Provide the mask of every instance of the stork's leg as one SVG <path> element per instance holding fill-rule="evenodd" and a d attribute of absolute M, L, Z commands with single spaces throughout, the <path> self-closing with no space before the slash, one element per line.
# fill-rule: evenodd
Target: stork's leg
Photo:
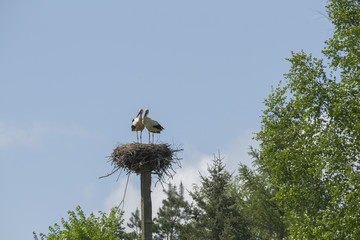
<path fill-rule="evenodd" d="M 138 131 L 136 131 L 137 137 L 137 142 L 139 142 Z"/>
<path fill-rule="evenodd" d="M 149 145 L 150 143 L 150 130 L 149 132 Z"/>
<path fill-rule="evenodd" d="M 140 143 L 142 143 L 142 131 L 140 131 Z"/>

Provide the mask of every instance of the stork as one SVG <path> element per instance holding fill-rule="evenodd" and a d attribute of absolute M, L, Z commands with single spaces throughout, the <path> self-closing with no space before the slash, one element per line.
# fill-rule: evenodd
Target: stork
<path fill-rule="evenodd" d="M 142 120 L 143 109 L 140 109 L 135 119 L 132 120 L 131 130 L 134 131 L 136 131 L 137 137 L 137 142 L 139 142 L 138 130 L 139 132 L 140 130 L 140 142 L 142 142 L 142 132 L 144 128 L 143 119 Z"/>
<path fill-rule="evenodd" d="M 157 121 L 152 119 L 148 117 L 147 116 L 149 112 L 149 111 L 147 108 L 145 111 L 144 117 L 142 121 L 143 124 L 147 129 L 149 133 L 149 145 L 150 143 L 150 133 L 152 133 L 153 139 L 153 144 L 154 142 L 154 133 L 159 133 L 164 129 Z"/>

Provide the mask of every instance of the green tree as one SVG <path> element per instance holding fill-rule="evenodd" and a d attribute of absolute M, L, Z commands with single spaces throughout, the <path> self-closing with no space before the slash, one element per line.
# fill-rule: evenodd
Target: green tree
<path fill-rule="evenodd" d="M 104 240 L 123 239 L 127 239 L 124 230 L 123 224 L 124 220 L 122 219 L 123 213 L 116 207 L 112 209 L 109 215 L 100 211 L 99 212 L 99 216 L 95 216 L 92 212 L 87 218 L 82 210 L 79 205 L 76 208 L 76 213 L 73 211 L 68 211 L 69 217 L 67 221 L 62 218 L 61 221 L 63 229 L 61 229 L 60 225 L 56 223 L 52 226 L 48 227 L 50 232 L 48 234 L 40 233 L 39 235 L 40 239 L 63 240 L 61 239 L 84 240 Z M 34 237 L 36 240 L 39 239 L 36 233 L 34 232 Z"/>
<path fill-rule="evenodd" d="M 244 216 L 249 223 L 252 234 L 255 239 L 263 240 L 272 239 L 284 239 L 287 235 L 287 226 L 284 220 L 284 211 L 281 206 L 278 205 L 278 200 L 274 199 L 275 195 L 278 190 L 277 187 L 268 182 L 269 177 L 269 173 L 259 165 L 259 152 L 252 148 L 250 154 L 253 158 L 253 165 L 254 169 L 249 169 L 245 164 L 240 164 L 239 169 L 239 173 L 236 178 L 238 187 L 244 200 L 243 204 Z"/>
<path fill-rule="evenodd" d="M 224 239 L 250 239 L 250 234 L 247 223 L 244 218 L 243 218 L 239 203 L 241 199 L 238 194 L 234 192 L 232 175 L 225 170 L 225 165 L 223 164 L 223 160 L 220 156 L 214 158 L 212 165 L 208 167 L 209 176 L 207 177 L 201 176 L 201 187 L 195 186 L 194 191 L 190 193 L 196 204 L 192 212 L 194 220 L 192 224 L 192 231 L 190 231 L 193 237 L 188 239 L 212 239 L 217 240 Z"/>
<path fill-rule="evenodd" d="M 275 194 L 285 212 L 285 216 L 289 222 L 290 239 L 357 239 L 360 234 L 360 134 L 360 93 L 359 88 L 360 80 L 360 10 L 359 1 L 341 0 L 331 0 L 327 6 L 329 17 L 335 27 L 334 36 L 326 42 L 327 46 L 323 52 L 330 62 L 327 69 L 323 61 L 303 52 L 293 53 L 290 59 L 291 67 L 289 73 L 285 75 L 287 82 L 273 90 L 269 97 L 265 101 L 266 108 L 263 115 L 261 131 L 257 134 L 257 138 L 260 142 L 260 163 L 270 174 L 270 182 L 280 190 Z"/>
<path fill-rule="evenodd" d="M 189 203 L 185 200 L 184 195 L 184 188 L 182 183 L 180 183 L 179 191 L 178 192 L 177 187 L 170 184 L 168 186 L 168 190 L 163 190 L 167 197 L 162 201 L 162 205 L 159 209 L 157 214 L 157 218 L 154 219 L 155 231 L 156 235 L 155 239 L 164 239 L 168 240 L 181 239 L 186 239 L 184 236 L 184 229 L 190 218 L 190 207 Z"/>
<path fill-rule="evenodd" d="M 140 239 L 141 237 L 141 223 L 140 212 L 138 208 L 136 208 L 135 212 L 132 212 L 129 221 L 130 222 L 126 225 L 134 231 L 128 234 L 131 238 L 132 239 Z"/>

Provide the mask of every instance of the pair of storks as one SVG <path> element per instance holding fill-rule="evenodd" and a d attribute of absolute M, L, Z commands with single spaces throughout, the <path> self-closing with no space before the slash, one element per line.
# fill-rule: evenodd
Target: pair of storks
<path fill-rule="evenodd" d="M 132 120 L 132 124 L 131 129 L 132 131 L 136 131 L 137 135 L 137 140 L 139 143 L 139 138 L 138 133 L 140 130 L 140 142 L 142 142 L 142 132 L 144 128 L 145 127 L 146 127 L 149 133 L 149 145 L 150 143 L 150 133 L 152 133 L 153 139 L 152 143 L 154 143 L 154 133 L 160 133 L 164 128 L 156 121 L 148 117 L 147 116 L 149 112 L 149 111 L 147 108 L 145 111 L 144 118 L 142 118 L 143 109 L 140 109 L 135 119 Z"/>

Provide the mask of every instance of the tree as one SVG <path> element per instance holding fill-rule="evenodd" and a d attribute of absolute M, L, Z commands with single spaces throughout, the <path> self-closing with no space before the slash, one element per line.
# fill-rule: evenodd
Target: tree
<path fill-rule="evenodd" d="M 329 17 L 335 27 L 334 36 L 326 42 L 327 46 L 323 52 L 331 64 L 326 68 L 322 60 L 304 52 L 292 53 L 292 57 L 288 59 L 291 64 L 291 69 L 285 76 L 287 82 L 273 90 L 265 102 L 266 108 L 262 117 L 261 131 L 257 134 L 257 138 L 260 142 L 260 163 L 270 174 L 270 183 L 279 188 L 276 197 L 283 206 L 286 218 L 289 222 L 290 239 L 356 239 L 360 234 L 360 157 L 360 93 L 359 89 L 360 63 L 360 10 L 359 1 L 341 0 L 331 0 L 327 6 Z"/>
<path fill-rule="evenodd" d="M 133 229 L 133 232 L 130 233 L 131 239 L 139 239 L 141 236 L 141 225 L 140 212 L 138 208 L 136 208 L 135 212 L 132 212 L 129 221 L 131 222 L 127 223 L 127 225 L 129 228 Z"/>
<path fill-rule="evenodd" d="M 225 239 L 250 239 L 250 233 L 248 229 L 248 224 L 243 217 L 241 210 L 238 203 L 241 199 L 238 195 L 233 192 L 232 179 L 232 175 L 225 170 L 225 165 L 223 164 L 223 160 L 220 156 L 214 158 L 212 165 L 208 167 L 209 176 L 207 177 L 201 176 L 201 187 L 195 186 L 194 191 L 190 193 L 196 205 L 193 209 L 193 216 L 194 222 L 192 223 L 193 231 L 190 231 L 193 236 L 194 237 L 189 239 L 212 239 L 216 240 Z"/>
<path fill-rule="evenodd" d="M 155 231 L 156 235 L 155 239 L 164 239 L 169 240 L 180 239 L 184 239 L 184 229 L 190 218 L 190 204 L 185 200 L 184 195 L 184 188 L 182 183 L 180 183 L 179 191 L 178 192 L 177 187 L 170 184 L 168 186 L 168 190 L 164 190 L 165 195 L 166 193 L 167 198 L 162 201 L 162 205 L 159 209 L 157 214 L 157 218 L 154 219 Z"/>
<path fill-rule="evenodd" d="M 61 221 L 63 229 L 61 229 L 60 225 L 56 223 L 52 226 L 48 227 L 50 232 L 47 235 L 42 233 L 39 234 L 40 239 L 63 240 L 61 239 L 86 240 L 104 240 L 123 239 L 127 239 L 124 230 L 123 224 L 124 220 L 122 218 L 123 212 L 118 209 L 120 208 L 114 207 L 108 215 L 100 211 L 98 217 L 91 213 L 87 218 L 82 210 L 79 205 L 76 208 L 76 213 L 73 211 L 68 211 L 69 217 L 67 221 L 62 218 Z M 36 233 L 34 232 L 34 237 L 36 240 L 39 239 Z"/>
<path fill-rule="evenodd" d="M 268 182 L 269 173 L 259 165 L 259 152 L 252 148 L 250 154 L 253 158 L 253 165 L 254 169 L 249 169 L 245 164 L 240 164 L 239 169 L 239 173 L 236 179 L 238 188 L 242 195 L 243 201 L 244 216 L 249 223 L 249 226 L 254 239 L 284 239 L 287 235 L 287 226 L 284 220 L 284 211 L 282 207 L 278 205 L 278 200 L 274 199 L 275 195 L 278 190 L 277 187 Z"/>

